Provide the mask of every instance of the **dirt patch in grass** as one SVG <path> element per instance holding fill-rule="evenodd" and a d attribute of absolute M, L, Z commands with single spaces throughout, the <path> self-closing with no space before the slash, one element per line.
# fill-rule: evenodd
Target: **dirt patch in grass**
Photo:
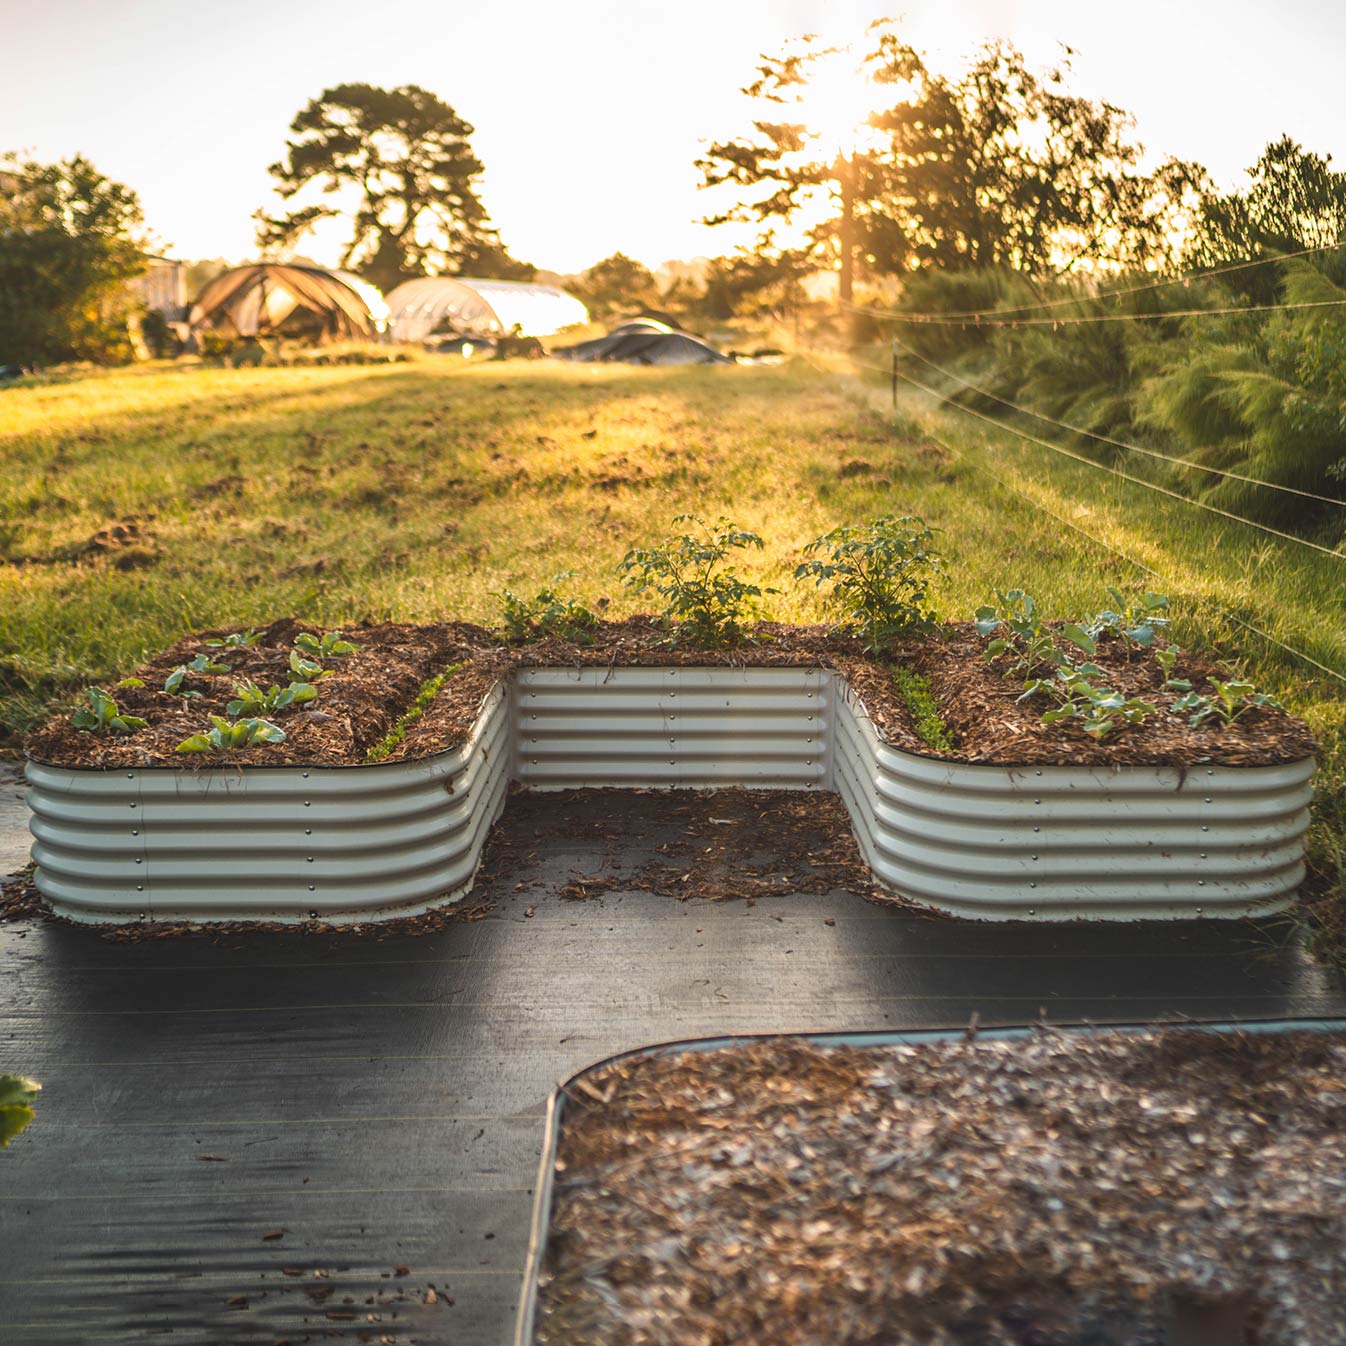
<path fill-rule="evenodd" d="M 1240 1296 L 1260 1346 L 1328 1346 L 1339 1341 L 1346 1293 L 1346 1036 L 1305 1032 L 1271 1035 L 1184 1032 L 1073 1034 L 1044 1031 L 1025 1041 L 823 1049 L 793 1040 L 716 1051 L 630 1057 L 587 1073 L 567 1091 L 536 1343 L 786 1346 L 1123 1346 L 1162 1342 L 1165 1291 Z"/>
<path fill-rule="evenodd" d="M 894 642 L 877 657 L 866 655 L 862 643 L 830 627 L 760 623 L 740 647 L 712 650 L 677 646 L 664 628 L 648 616 L 598 624 L 590 644 L 552 638 L 521 646 L 504 646 L 483 628 L 463 623 L 383 624 L 344 628 L 342 634 L 360 646 L 358 654 L 325 661 L 330 673 L 316 680 L 318 700 L 270 716 L 286 733 L 286 742 L 219 754 L 180 754 L 175 749 L 184 739 L 209 727 L 209 715 L 225 715 L 237 682 L 246 678 L 265 688 L 291 681 L 289 657 L 296 635 L 318 629 L 289 618 L 271 624 L 255 643 L 236 649 L 209 646 L 226 632 L 203 632 L 180 641 L 137 672 L 144 687 L 107 687 L 123 713 L 147 719 L 149 727 L 127 735 L 80 733 L 67 716 L 57 717 L 27 739 L 27 751 L 37 759 L 69 766 L 198 768 L 216 765 L 360 765 L 414 700 L 428 678 L 460 664 L 387 760 L 417 759 L 460 746 L 472 732 L 483 698 L 516 668 L 735 667 L 824 668 L 840 671 L 887 743 L 912 752 L 930 754 L 892 677 L 894 667 L 913 667 L 928 680 L 953 746 L 943 755 L 953 760 L 1003 765 L 1163 764 L 1253 766 L 1301 760 L 1315 750 L 1309 728 L 1283 711 L 1254 708 L 1233 725 L 1194 727 L 1168 709 L 1178 696 L 1162 689 L 1163 676 L 1151 653 L 1102 641 L 1097 658 L 1111 687 L 1155 702 L 1159 712 L 1098 742 L 1074 722 L 1044 726 L 1039 717 L 1048 704 L 1040 697 L 1021 702 L 1022 677 L 1006 677 L 1003 658 L 987 665 L 982 642 L 968 624 L 952 624 L 927 640 Z M 171 671 L 203 653 L 227 666 L 227 673 L 191 673 L 183 684 L 187 697 L 160 690 Z M 1202 691 L 1220 670 L 1192 655 L 1182 655 L 1175 670 Z"/>

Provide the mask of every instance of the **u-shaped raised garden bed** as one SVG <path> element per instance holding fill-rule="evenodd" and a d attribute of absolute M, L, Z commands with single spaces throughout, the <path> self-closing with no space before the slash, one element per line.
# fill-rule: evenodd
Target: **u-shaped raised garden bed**
<path fill-rule="evenodd" d="M 1124 761 L 1051 762 L 1039 744 L 1027 764 L 967 761 L 922 750 L 887 698 L 888 670 L 850 654 L 767 643 L 714 668 L 670 659 L 653 638 L 578 651 L 542 648 L 505 652 L 471 628 L 400 628 L 394 630 L 419 676 L 438 659 L 456 658 L 457 730 L 445 731 L 436 700 L 389 761 L 360 765 L 358 734 L 344 750 L 349 765 L 300 761 L 267 766 L 267 747 L 202 764 L 195 755 L 159 763 L 134 735 L 99 746 L 95 765 L 60 761 L 60 730 L 32 741 L 28 766 L 37 888 L 55 912 L 84 921 L 191 920 L 357 921 L 417 913 L 468 893 L 489 831 L 513 784 L 526 789 L 755 787 L 837 791 L 876 881 L 897 894 L 959 916 L 998 919 L 1231 917 L 1273 911 L 1289 901 L 1301 880 L 1313 765 L 1306 734 L 1290 735 L 1291 758 L 1250 765 Z M 287 720 L 320 736 L 369 709 L 354 671 L 322 696 L 338 711 Z M 130 692 L 149 719 L 166 694 Z M 266 671 L 265 649 L 231 660 Z M 194 706 L 179 697 L 166 699 L 182 724 Z M 304 752 L 302 732 L 289 747 L 291 758 Z M 865 700 L 885 700 L 877 722 Z M 203 703 L 216 675 L 201 674 Z M 169 668 L 186 644 L 159 661 Z"/>

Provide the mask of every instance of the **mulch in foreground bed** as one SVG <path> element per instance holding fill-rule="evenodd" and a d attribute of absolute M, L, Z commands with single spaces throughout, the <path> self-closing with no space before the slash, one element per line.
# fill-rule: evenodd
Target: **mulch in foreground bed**
<path fill-rule="evenodd" d="M 1060 1033 L 1043 1029 L 1028 1040 L 822 1049 L 797 1041 L 624 1059 L 586 1073 L 568 1090 L 535 1343 L 563 1346 L 1158 1346 L 1169 1295 L 1237 1304 L 1261 1346 L 1341 1346 L 1346 1327 L 1346 1036 L 1335 1033 Z"/>

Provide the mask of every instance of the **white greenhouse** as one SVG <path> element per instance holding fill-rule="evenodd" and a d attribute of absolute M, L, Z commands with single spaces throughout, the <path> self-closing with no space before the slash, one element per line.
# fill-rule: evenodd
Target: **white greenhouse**
<path fill-rule="evenodd" d="M 514 333 L 527 336 L 550 336 L 567 327 L 588 322 L 590 316 L 582 301 L 554 286 L 512 281 L 440 277 L 409 280 L 390 291 L 386 300 L 390 313 L 388 334 L 396 342 L 416 342 L 438 333 L 490 337 Z"/>

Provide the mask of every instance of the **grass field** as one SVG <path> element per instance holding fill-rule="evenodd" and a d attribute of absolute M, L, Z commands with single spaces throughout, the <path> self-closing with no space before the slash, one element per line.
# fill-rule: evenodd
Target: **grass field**
<path fill-rule="evenodd" d="M 779 368 L 635 369 L 526 363 L 475 365 L 445 359 L 397 365 L 239 370 L 147 368 L 0 391 L 0 728 L 12 740 L 91 681 L 117 677 L 192 627 L 262 622 L 292 612 L 329 624 L 364 618 L 497 620 L 502 587 L 530 594 L 564 569 L 576 572 L 568 588 L 612 615 L 637 609 L 613 571 L 626 550 L 664 536 L 675 513 L 726 514 L 767 541 L 746 567 L 782 592 L 766 599 L 765 614 L 787 620 L 822 617 L 814 594 L 789 579 L 803 544 L 832 525 L 889 512 L 920 514 L 940 529 L 950 573 L 938 590 L 943 615 L 963 619 L 998 588 L 1025 587 L 1055 616 L 1082 616 L 1105 605 L 1104 585 L 1160 589 L 1173 598 L 1177 639 L 1233 659 L 1311 723 L 1325 745 L 1313 853 L 1319 884 L 1340 884 L 1346 865 L 1346 686 L 1237 624 L 1236 618 L 1346 673 L 1346 561 L 1311 554 L 907 398 L 894 417 L 880 375 L 795 362 Z"/>

